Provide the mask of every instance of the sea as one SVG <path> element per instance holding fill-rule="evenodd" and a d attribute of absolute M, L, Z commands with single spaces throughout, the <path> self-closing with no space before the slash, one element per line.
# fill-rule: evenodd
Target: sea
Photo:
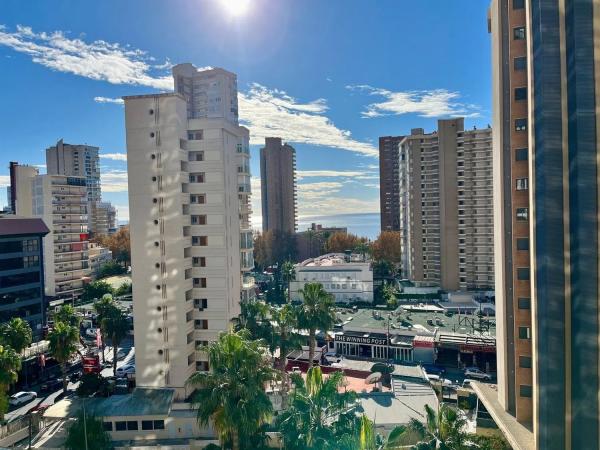
<path fill-rule="evenodd" d="M 374 241 L 378 237 L 380 230 L 380 213 L 363 213 L 361 214 L 348 214 L 332 215 L 310 216 L 302 216 L 298 218 L 298 232 L 304 231 L 310 227 L 312 223 L 319 224 L 325 227 L 346 227 L 348 232 L 361 237 L 366 237 Z"/>

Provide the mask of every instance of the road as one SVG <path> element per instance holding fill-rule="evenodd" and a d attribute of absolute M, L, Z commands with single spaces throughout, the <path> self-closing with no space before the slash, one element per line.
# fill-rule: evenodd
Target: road
<path fill-rule="evenodd" d="M 9 422 L 16 420 L 16 419 L 25 415 L 33 408 L 40 404 L 45 405 L 53 405 L 57 396 L 58 396 L 63 389 L 60 389 L 48 395 L 41 395 L 38 391 L 38 398 L 35 399 L 25 404 L 16 407 L 12 406 L 9 407 L 9 411 L 5 415 L 5 419 Z M 125 364 L 130 364 L 135 362 L 135 351 L 133 347 L 133 340 L 129 338 L 123 342 L 119 348 L 124 350 L 126 352 L 126 356 L 117 362 L 117 368 Z M 107 360 L 112 360 L 113 356 L 113 348 L 108 346 L 105 348 L 105 356 Z M 112 376 L 113 372 L 112 366 L 103 369 L 100 374 L 105 377 Z M 80 382 L 68 382 L 68 391 L 74 391 L 78 386 Z M 37 389 L 31 389 L 35 391 Z"/>

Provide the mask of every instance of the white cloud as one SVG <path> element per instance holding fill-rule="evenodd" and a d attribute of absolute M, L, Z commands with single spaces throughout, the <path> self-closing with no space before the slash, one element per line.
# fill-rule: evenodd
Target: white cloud
<path fill-rule="evenodd" d="M 99 157 L 105 159 L 113 160 L 118 161 L 127 161 L 127 157 L 126 153 L 108 153 L 106 154 L 99 154 Z"/>
<path fill-rule="evenodd" d="M 101 174 L 101 188 L 103 192 L 128 192 L 127 172 L 123 171 L 112 171 Z"/>
<path fill-rule="evenodd" d="M 10 186 L 10 176 L 8 175 L 0 175 L 0 188 L 4 188 L 8 186 Z"/>
<path fill-rule="evenodd" d="M 327 170 L 296 170 L 296 176 L 299 181 L 304 178 L 313 177 L 355 177 L 364 175 L 364 172 L 358 171 L 349 171 Z"/>
<path fill-rule="evenodd" d="M 94 97 L 94 101 L 98 103 L 103 103 L 124 104 L 124 100 L 121 98 L 114 98 L 98 96 Z"/>
<path fill-rule="evenodd" d="M 254 82 L 248 92 L 239 94 L 240 121 L 250 129 L 251 135 L 251 144 L 264 144 L 264 137 L 279 137 L 291 143 L 302 143 L 336 148 L 374 157 L 378 156 L 378 152 L 371 144 L 354 139 L 349 131 L 338 128 L 323 114 L 328 110 L 325 100 L 319 99 L 306 103 L 301 103 L 283 91 L 268 88 Z"/>
<path fill-rule="evenodd" d="M 443 89 L 396 92 L 381 88 L 377 88 L 367 85 L 351 85 L 345 87 L 350 90 L 366 92 L 370 95 L 381 97 L 383 101 L 369 104 L 362 113 L 362 117 L 369 118 L 391 115 L 416 114 L 422 117 L 442 117 L 446 116 L 453 117 L 457 116 L 472 117 L 478 117 L 480 108 L 476 105 L 460 102 L 461 94 Z"/>
<path fill-rule="evenodd" d="M 318 198 L 312 199 L 311 203 L 304 208 L 300 209 L 299 213 L 299 217 L 323 215 L 354 214 L 358 212 L 363 213 L 373 213 L 379 211 L 379 197 L 368 199 L 364 199 L 341 197 L 327 197 L 319 199 Z"/>
<path fill-rule="evenodd" d="M 17 52 L 29 55 L 33 62 L 37 63 L 56 71 L 70 73 L 92 79 L 105 81 L 114 84 L 123 84 L 149 86 L 158 89 L 169 90 L 173 89 L 172 77 L 168 75 L 159 76 L 156 72 L 163 70 L 164 65 L 152 65 L 153 58 L 149 57 L 144 51 L 101 40 L 97 40 L 89 43 L 77 38 L 68 38 L 61 30 L 50 33 L 42 32 L 36 33 L 29 27 L 17 25 L 15 32 L 8 32 L 5 26 L 0 26 L 0 45 L 6 46 Z"/>

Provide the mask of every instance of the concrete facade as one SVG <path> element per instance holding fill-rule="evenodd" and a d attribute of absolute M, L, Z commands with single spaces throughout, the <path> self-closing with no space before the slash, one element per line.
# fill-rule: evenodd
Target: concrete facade
<path fill-rule="evenodd" d="M 10 175 L 10 186 L 8 190 L 8 203 L 12 213 L 19 216 L 28 217 L 32 215 L 32 188 L 31 181 L 35 176 L 39 174 L 39 170 L 35 167 L 26 165 L 21 165 L 13 161 L 9 165 Z"/>
<path fill-rule="evenodd" d="M 491 177 L 492 161 L 491 129 L 464 130 L 464 118 L 438 120 L 438 132 L 426 133 L 420 128 L 415 129 L 400 142 L 399 165 L 400 207 L 399 213 L 402 253 L 401 269 L 403 277 L 422 284 L 436 285 L 446 290 L 491 288 L 494 284 L 492 185 Z"/>
<path fill-rule="evenodd" d="M 400 226 L 399 218 L 400 216 L 400 198 L 399 157 L 399 144 L 405 136 L 386 136 L 379 138 L 379 159 L 380 181 L 380 201 L 381 231 L 400 231 Z"/>
<path fill-rule="evenodd" d="M 297 226 L 296 188 L 295 165 L 296 167 L 295 149 L 287 144 L 282 144 L 281 138 L 265 138 L 265 146 L 260 151 L 261 189 L 262 215 L 262 232 L 273 230 L 288 233 L 295 233 Z"/>
<path fill-rule="evenodd" d="M 136 377 L 138 386 L 175 388 L 176 398 L 185 398 L 189 393 L 185 382 L 194 371 L 208 369 L 206 356 L 196 350 L 197 346 L 216 339 L 240 313 L 240 301 L 253 297 L 254 281 L 245 274 L 253 265 L 249 199 L 250 193 L 250 174 L 238 172 L 240 166 L 249 167 L 249 131 L 225 118 L 194 118 L 188 109 L 190 99 L 179 93 L 125 97 L 134 314 L 134 326 L 136 337 Z M 195 85 L 196 81 L 183 78 L 175 66 L 176 87 Z M 202 83 L 208 74 L 195 69 L 199 79 Z M 232 87 L 230 82 L 224 88 Z"/>

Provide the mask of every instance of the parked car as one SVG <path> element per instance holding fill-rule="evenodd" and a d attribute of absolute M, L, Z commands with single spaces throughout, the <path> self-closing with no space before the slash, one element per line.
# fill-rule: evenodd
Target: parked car
<path fill-rule="evenodd" d="M 37 398 L 37 394 L 36 392 L 26 391 L 22 391 L 12 395 L 9 399 L 9 404 L 15 406 L 17 406 L 28 402 L 32 400 Z"/>
<path fill-rule="evenodd" d="M 95 328 L 88 328 L 85 330 L 85 334 L 87 337 L 94 338 L 95 338 L 97 334 L 97 329 Z"/>
<path fill-rule="evenodd" d="M 55 379 L 49 380 L 43 383 L 41 387 L 41 392 L 44 393 L 49 393 L 62 389 L 63 385 L 63 379 L 61 378 L 57 378 L 59 379 Z"/>
<path fill-rule="evenodd" d="M 473 379 L 489 381 L 493 378 L 488 374 L 476 367 L 469 367 L 465 369 L 464 373 L 465 377 L 473 378 Z"/>
<path fill-rule="evenodd" d="M 125 365 L 118 368 L 117 367 L 116 373 L 118 377 L 123 377 L 128 375 L 129 374 L 135 374 L 135 366 L 133 365 Z"/>
<path fill-rule="evenodd" d="M 470 379 L 466 378 L 463 380 L 462 387 L 465 388 L 470 388 L 471 386 L 471 381 L 475 381 Z"/>
<path fill-rule="evenodd" d="M 441 366 L 433 364 L 423 364 L 422 367 L 428 375 L 435 375 L 442 376 L 445 372 L 445 368 Z"/>

